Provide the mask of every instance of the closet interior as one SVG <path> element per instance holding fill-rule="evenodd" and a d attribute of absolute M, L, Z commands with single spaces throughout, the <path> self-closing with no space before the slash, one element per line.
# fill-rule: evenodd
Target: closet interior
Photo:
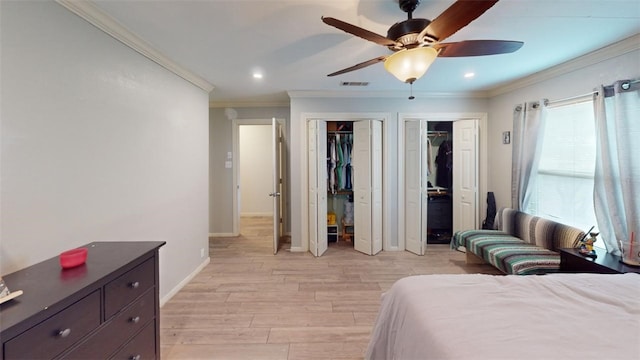
<path fill-rule="evenodd" d="M 428 179 L 427 188 L 428 201 L 427 208 L 427 243 L 449 243 L 452 235 L 453 221 L 452 196 L 453 184 L 453 122 L 447 121 L 443 122 L 428 122 L 427 139 L 427 159 L 426 170 Z"/>
<path fill-rule="evenodd" d="M 327 225 L 327 235 L 329 243 L 335 243 L 339 241 L 350 241 L 353 246 L 355 229 L 354 222 L 353 173 L 351 165 L 353 142 L 353 121 L 327 121 Z"/>

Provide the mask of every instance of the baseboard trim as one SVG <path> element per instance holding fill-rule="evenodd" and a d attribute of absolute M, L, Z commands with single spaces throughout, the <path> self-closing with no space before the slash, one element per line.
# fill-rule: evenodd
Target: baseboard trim
<path fill-rule="evenodd" d="M 209 233 L 209 237 L 233 237 L 238 236 L 238 235 L 231 233 Z"/>
<path fill-rule="evenodd" d="M 293 247 L 293 245 L 290 249 L 291 252 L 306 252 L 306 250 L 305 250 L 301 247 Z"/>
<path fill-rule="evenodd" d="M 177 285 L 168 293 L 160 299 L 160 307 L 162 307 L 185 286 L 200 272 L 211 262 L 210 257 L 207 257 L 203 263 L 202 263 L 190 274 Z"/>

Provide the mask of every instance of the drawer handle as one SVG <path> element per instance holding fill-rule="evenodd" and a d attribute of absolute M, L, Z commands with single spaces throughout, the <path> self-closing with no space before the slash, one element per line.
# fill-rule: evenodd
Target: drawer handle
<path fill-rule="evenodd" d="M 61 338 L 65 338 L 69 336 L 71 332 L 71 329 L 69 328 L 65 328 L 67 329 L 61 330 L 59 331 L 57 335 Z"/>
<path fill-rule="evenodd" d="M 129 286 L 134 289 L 138 288 L 140 284 L 138 281 L 136 281 L 131 283 L 130 282 Z"/>
<path fill-rule="evenodd" d="M 137 324 L 140 320 L 140 318 L 141 317 L 138 316 L 130 318 L 130 322 L 135 323 Z"/>
<path fill-rule="evenodd" d="M 139 360 L 141 359 L 141 355 L 137 354 L 139 355 L 132 356 L 128 359 L 133 360 Z"/>

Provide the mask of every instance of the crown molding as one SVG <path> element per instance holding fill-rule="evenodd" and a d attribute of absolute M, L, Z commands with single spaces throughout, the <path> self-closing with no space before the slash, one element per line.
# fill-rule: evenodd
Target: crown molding
<path fill-rule="evenodd" d="M 406 99 L 409 93 L 408 91 L 322 91 L 302 90 L 300 91 L 289 91 L 287 92 L 290 98 L 401 98 Z M 415 92 L 414 90 L 413 95 L 417 98 L 485 98 L 489 97 L 488 92 L 484 91 L 464 92 Z"/>
<path fill-rule="evenodd" d="M 56 2 L 65 8 L 132 49 L 170 71 L 187 81 L 209 93 L 215 88 L 211 83 L 170 59 L 141 38 L 129 30 L 103 11 L 90 1 L 66 0 L 56 0 Z"/>
<path fill-rule="evenodd" d="M 509 83 L 509 84 L 492 89 L 488 91 L 489 97 L 492 97 L 533 85 L 537 83 L 557 77 L 585 67 L 593 65 L 628 53 L 634 51 L 640 50 L 640 33 L 582 56 L 576 58 Z"/>
<path fill-rule="evenodd" d="M 290 107 L 290 100 L 261 101 L 215 101 L 213 100 L 209 102 L 209 108 L 246 108 L 269 107 Z"/>

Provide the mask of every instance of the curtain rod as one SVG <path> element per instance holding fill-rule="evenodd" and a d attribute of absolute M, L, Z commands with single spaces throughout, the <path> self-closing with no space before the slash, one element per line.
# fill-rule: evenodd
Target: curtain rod
<path fill-rule="evenodd" d="M 545 106 L 550 107 L 554 107 L 564 105 L 569 105 L 587 101 L 593 99 L 593 96 L 598 94 L 598 90 L 593 91 L 585 94 L 565 98 L 554 100 L 545 100 L 544 102 Z M 640 79 L 635 79 L 631 80 L 624 80 L 618 81 L 612 85 L 604 86 L 605 93 L 605 97 L 611 96 L 608 92 L 612 92 L 614 87 L 616 83 L 623 81 L 627 83 L 628 87 L 635 84 L 640 83 Z M 521 105 L 516 106 L 516 111 L 521 111 Z M 628 88 L 623 90 L 628 90 Z"/>
<path fill-rule="evenodd" d="M 547 101 L 545 105 L 552 107 L 556 106 L 573 104 L 590 100 L 592 99 L 594 95 L 598 93 L 598 91 L 593 91 L 588 93 L 576 96 L 569 97 L 561 99 Z"/>

